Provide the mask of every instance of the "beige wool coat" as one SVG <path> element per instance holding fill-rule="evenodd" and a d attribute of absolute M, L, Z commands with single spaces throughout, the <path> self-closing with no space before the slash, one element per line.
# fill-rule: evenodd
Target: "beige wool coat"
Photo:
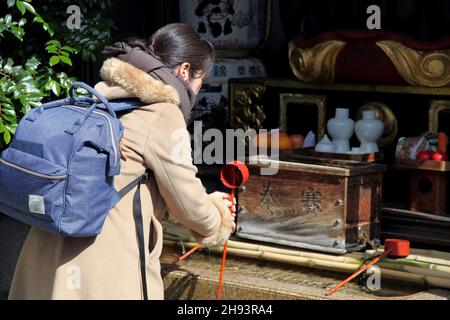
<path fill-rule="evenodd" d="M 120 117 L 125 129 L 121 145 L 122 157 L 120 175 L 115 178 L 115 187 L 118 191 L 144 173 L 148 167 L 154 174 L 148 183 L 141 187 L 142 208 L 146 249 L 146 270 L 149 299 L 164 299 L 164 293 L 159 261 L 163 244 L 163 233 L 161 222 L 167 209 L 178 222 L 185 225 L 202 244 L 211 246 L 223 244 L 232 232 L 233 222 L 228 209 L 223 202 L 207 194 L 201 182 L 196 176 L 197 170 L 190 157 L 182 161 L 173 157 L 174 147 L 190 155 L 191 147 L 188 139 L 172 139 L 180 132 L 187 133 L 185 121 L 179 107 L 179 97 L 176 90 L 127 63 L 111 57 L 105 62 L 100 73 L 104 81 L 96 84 L 96 89 L 108 99 L 137 97 L 147 105 Z M 135 189 L 127 195 L 109 212 L 100 236 L 88 238 L 71 238 L 48 233 L 32 227 L 20 254 L 10 290 L 9 299 L 143 299 L 137 234 L 133 217 L 132 202 Z"/>

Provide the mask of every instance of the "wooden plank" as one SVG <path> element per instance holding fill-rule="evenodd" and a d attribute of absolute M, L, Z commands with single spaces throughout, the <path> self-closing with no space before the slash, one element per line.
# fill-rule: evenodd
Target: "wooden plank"
<path fill-rule="evenodd" d="M 252 175 L 245 186 L 245 191 L 239 194 L 239 207 L 237 236 L 250 239 L 283 244 L 304 248 L 321 248 L 326 251 L 336 253 L 345 253 L 345 178 L 323 176 L 306 173 L 296 173 L 283 171 L 280 175 L 269 177 Z M 301 181 L 297 178 L 301 176 Z"/>
<path fill-rule="evenodd" d="M 303 89 L 325 91 L 338 91 L 382 93 L 404 94 L 419 95 L 444 96 L 450 96 L 450 88 L 448 87 L 435 88 L 427 87 L 402 86 L 382 85 L 356 84 L 313 84 L 302 82 L 298 80 L 285 79 L 264 78 L 246 78 L 234 79 L 230 82 L 232 86 L 234 83 L 247 84 L 245 83 L 254 84 L 263 84 L 267 87 L 281 87 L 285 89 Z"/>
<path fill-rule="evenodd" d="M 373 163 L 354 162 L 339 160 L 327 160 L 314 158 L 304 159 L 299 159 L 287 153 L 283 153 L 278 160 L 262 156 L 252 157 L 248 159 L 249 166 L 261 168 L 277 168 L 280 170 L 285 170 L 326 175 L 346 177 L 357 175 L 364 175 L 383 172 L 387 170 L 387 166 L 379 164 Z"/>
<path fill-rule="evenodd" d="M 450 223 L 450 217 L 436 216 L 436 215 L 419 212 L 415 212 L 410 210 L 388 206 L 384 206 L 386 207 L 383 207 L 383 211 L 394 213 L 398 214 L 400 216 L 404 216 L 409 217 L 415 219 L 427 219 L 433 221 L 442 222 L 446 222 Z"/>
<path fill-rule="evenodd" d="M 423 160 L 401 159 L 397 159 L 395 162 L 395 166 L 399 169 L 405 169 L 426 170 L 430 171 L 449 172 L 450 170 L 450 161 L 441 161 Z"/>
<path fill-rule="evenodd" d="M 423 245 L 444 246 L 447 251 L 450 246 L 450 218 L 446 217 L 436 216 L 429 214 L 414 212 L 393 207 L 383 207 L 382 220 L 382 236 L 385 238 L 394 237 L 409 240 Z"/>
<path fill-rule="evenodd" d="M 248 161 L 249 167 L 268 168 L 278 168 L 278 170 L 289 170 L 293 172 L 301 172 L 319 174 L 345 177 L 350 175 L 350 168 L 337 167 L 321 165 L 304 163 L 296 161 L 285 161 L 272 159 L 264 157 L 251 157 Z"/>
<path fill-rule="evenodd" d="M 346 176 L 358 176 L 379 173 L 387 171 L 388 166 L 372 162 L 365 162 L 349 160 L 338 159 L 328 158 L 323 158 L 312 156 L 304 156 L 297 153 L 293 153 L 283 152 L 280 157 L 281 160 L 296 163 L 300 163 L 312 165 L 318 165 L 328 167 L 344 168 L 348 170 Z"/>
<path fill-rule="evenodd" d="M 312 148 L 304 148 L 296 150 L 292 153 L 292 157 L 300 159 L 304 158 L 305 159 L 312 158 L 328 160 L 343 160 L 355 162 L 365 162 L 370 163 L 382 160 L 383 156 L 381 152 L 377 153 L 363 154 L 347 154 L 331 153 L 317 152 Z"/>

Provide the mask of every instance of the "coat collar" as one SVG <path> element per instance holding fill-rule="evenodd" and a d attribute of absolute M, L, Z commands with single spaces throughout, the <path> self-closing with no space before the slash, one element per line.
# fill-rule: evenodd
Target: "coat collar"
<path fill-rule="evenodd" d="M 97 83 L 96 89 L 102 93 L 107 99 L 114 99 L 136 97 L 146 104 L 163 103 L 172 103 L 180 106 L 180 101 L 179 94 L 173 87 L 168 85 L 126 62 L 120 60 L 116 58 L 110 58 L 105 61 L 100 71 L 100 75 L 104 82 Z"/>

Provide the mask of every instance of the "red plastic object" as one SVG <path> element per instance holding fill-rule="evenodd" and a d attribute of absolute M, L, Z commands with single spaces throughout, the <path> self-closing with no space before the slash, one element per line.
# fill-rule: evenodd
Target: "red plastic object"
<path fill-rule="evenodd" d="M 417 155 L 416 159 L 419 160 L 431 160 L 432 156 L 433 156 L 433 152 L 431 151 L 420 151 Z"/>
<path fill-rule="evenodd" d="M 220 176 L 221 180 L 224 185 L 232 190 L 231 199 L 234 199 L 235 193 L 235 189 L 237 189 L 248 180 L 249 176 L 249 172 L 248 168 L 245 164 L 241 162 L 236 160 L 224 166 L 221 171 Z M 182 261 L 202 247 L 203 246 L 198 244 L 188 252 L 177 259 L 180 261 Z M 223 271 L 222 270 L 221 277 L 219 283 L 219 287 L 218 296 L 220 299 L 220 294 L 221 290 Z M 225 258 L 226 254 L 227 242 L 224 248 L 224 257 L 222 263 L 222 269 L 224 268 Z M 234 204 L 234 200 L 232 200 L 232 207 Z"/>
<path fill-rule="evenodd" d="M 358 270 L 345 280 L 338 285 L 327 292 L 325 296 L 330 296 L 339 289 L 355 278 L 370 267 L 386 256 L 393 258 L 402 258 L 406 257 L 410 255 L 410 242 L 406 240 L 398 239 L 385 239 L 385 248 L 384 252 L 369 263 L 365 265 Z"/>
<path fill-rule="evenodd" d="M 410 243 L 408 240 L 396 239 L 386 239 L 384 244 L 386 253 L 389 257 L 396 258 L 406 257 L 410 255 Z"/>
<path fill-rule="evenodd" d="M 222 183 L 228 188 L 233 189 L 237 189 L 247 181 L 249 177 L 249 171 L 247 167 L 244 163 L 238 161 L 234 161 L 224 166 L 222 170 L 220 175 Z"/>
<path fill-rule="evenodd" d="M 434 161 L 446 161 L 447 159 L 447 155 L 445 153 L 438 151 L 439 152 L 434 152 L 432 155 L 431 159 Z"/>
<path fill-rule="evenodd" d="M 237 189 L 247 181 L 249 177 L 249 171 L 247 166 L 243 163 L 236 160 L 229 164 L 225 165 L 221 171 L 221 180 L 224 185 L 232 190 L 231 196 L 232 202 L 232 207 L 234 204 L 234 200 L 235 190 Z M 223 251 L 222 261 L 220 273 L 219 280 L 217 295 L 217 300 L 220 300 L 221 296 L 223 280 L 224 271 L 225 269 L 228 241 L 226 241 Z"/>

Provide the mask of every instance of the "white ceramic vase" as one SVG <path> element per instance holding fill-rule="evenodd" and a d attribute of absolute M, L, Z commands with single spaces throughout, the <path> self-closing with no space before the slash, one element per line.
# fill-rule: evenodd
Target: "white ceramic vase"
<path fill-rule="evenodd" d="M 343 108 L 336 109 L 336 114 L 335 118 L 329 120 L 327 124 L 327 129 L 329 134 L 332 138 L 334 153 L 350 153 L 350 144 L 349 139 L 353 136 L 354 130 L 354 121 L 349 118 L 349 109 Z"/>
<path fill-rule="evenodd" d="M 382 135 L 384 130 L 384 126 L 383 122 L 377 119 L 375 111 L 363 111 L 363 119 L 357 122 L 355 128 L 356 135 L 361 143 L 360 149 L 362 153 L 374 153 L 379 152 L 377 142 Z"/>

